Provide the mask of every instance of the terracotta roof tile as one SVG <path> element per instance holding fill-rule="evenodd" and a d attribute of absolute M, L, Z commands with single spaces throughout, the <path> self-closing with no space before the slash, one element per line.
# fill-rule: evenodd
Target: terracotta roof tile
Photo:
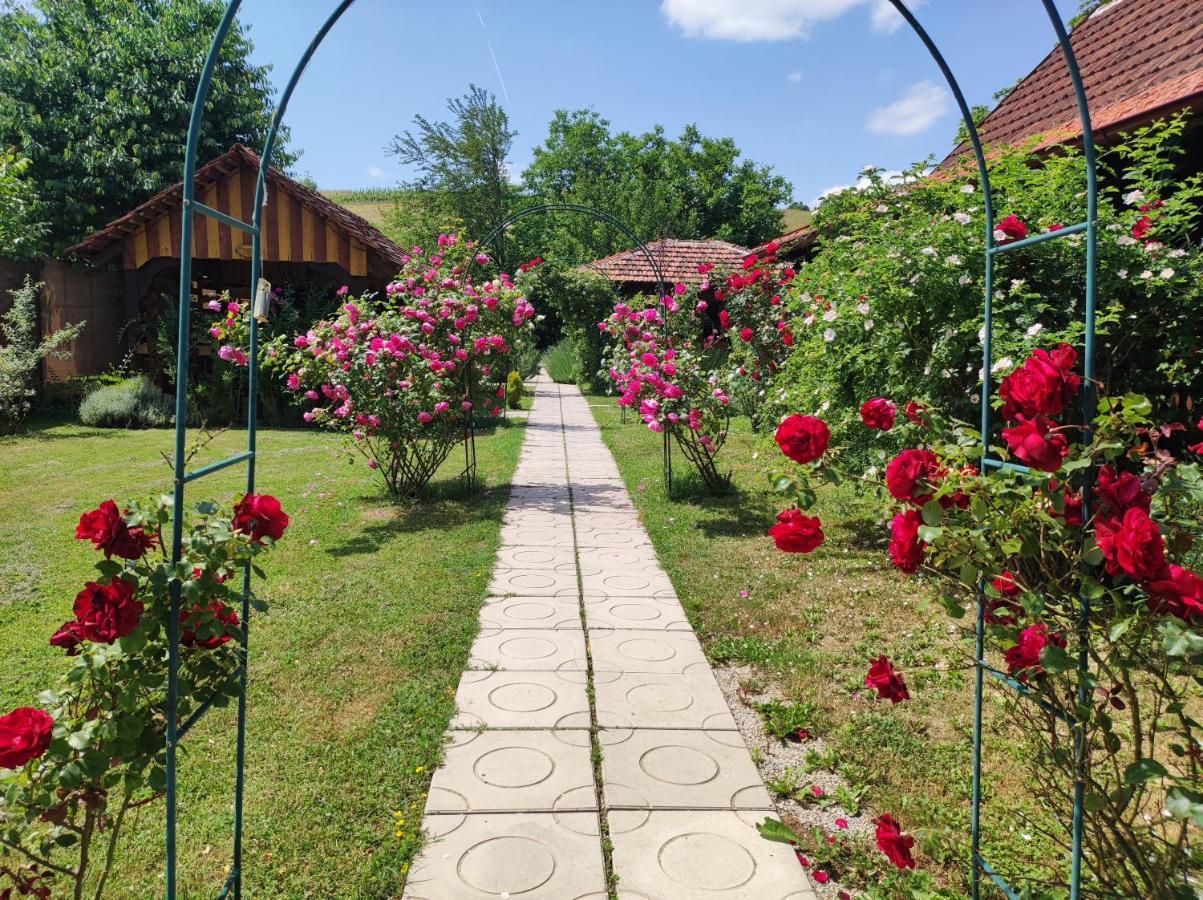
<path fill-rule="evenodd" d="M 664 239 L 647 244 L 648 249 L 655 258 L 666 281 L 670 283 L 682 282 L 688 284 L 701 283 L 702 277 L 697 271 L 699 264 L 714 263 L 717 269 L 732 268 L 739 265 L 749 253 L 748 249 L 727 242 L 714 240 L 695 240 Z M 653 269 L 642 252 L 637 248 L 610 255 L 584 267 L 604 275 L 613 281 L 655 285 L 656 279 Z"/>
<path fill-rule="evenodd" d="M 1130 128 L 1169 112 L 1189 106 L 1203 106 L 1203 3 L 1198 0 L 1115 0 L 1075 28 L 1070 38 L 1083 76 L 1097 136 Z M 1081 131 L 1073 89 L 1060 48 L 1056 47 L 991 113 L 978 129 L 986 146 L 1017 145 L 1036 137 L 1038 148 L 1080 139 Z M 961 145 L 941 165 L 946 165 L 968 153 L 968 145 Z"/>
<path fill-rule="evenodd" d="M 277 169 L 268 167 L 268 184 L 293 196 L 317 215 L 361 242 L 383 259 L 400 267 L 404 251 L 364 219 L 315 191 L 289 178 Z M 177 215 L 182 199 L 182 181 L 162 191 L 78 244 L 68 249 L 67 253 L 89 260 L 95 260 L 104 256 L 111 247 L 139 229 L 145 223 L 159 219 L 164 213 Z M 194 180 L 197 188 L 202 188 L 239 167 L 247 167 L 258 171 L 260 156 L 242 144 L 235 144 L 229 151 L 197 169 Z"/>
<path fill-rule="evenodd" d="M 818 233 L 813 225 L 809 224 L 774 238 L 754 248 L 754 252 L 762 253 L 769 243 L 776 243 L 778 247 L 778 256 L 786 255 L 793 251 L 803 249 L 814 243 L 818 237 Z"/>

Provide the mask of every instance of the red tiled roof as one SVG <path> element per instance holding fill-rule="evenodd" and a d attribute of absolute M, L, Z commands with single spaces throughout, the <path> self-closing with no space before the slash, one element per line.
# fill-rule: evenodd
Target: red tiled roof
<path fill-rule="evenodd" d="M 1203 108 L 1203 2 L 1199 0 L 1114 0 L 1073 29 L 1071 40 L 1087 90 L 1096 137 L 1125 130 L 1184 107 Z M 1081 130 L 1074 93 L 1061 50 L 1056 46 L 1032 73 L 1018 85 L 984 121 L 979 130 L 986 146 L 1017 145 L 1035 137 L 1039 149 L 1081 138 Z M 968 152 L 968 144 L 960 145 L 941 165 L 946 166 Z"/>
<path fill-rule="evenodd" d="M 400 267 L 404 251 L 364 219 L 315 191 L 291 179 L 275 168 L 269 167 L 267 175 L 268 184 L 291 195 L 333 226 L 356 238 L 386 261 Z M 93 261 L 104 256 L 109 249 L 146 224 L 179 207 L 182 201 L 182 181 L 162 191 L 65 252 Z M 241 166 L 257 170 L 261 161 L 258 154 L 241 144 L 235 144 L 229 151 L 197 169 L 194 182 L 198 191 Z"/>
<path fill-rule="evenodd" d="M 814 243 L 818 237 L 818 233 L 813 225 L 809 224 L 779 236 L 754 248 L 754 252 L 763 253 L 769 243 L 776 243 L 778 247 L 777 256 L 786 256 L 795 251 L 804 249 Z"/>
<path fill-rule="evenodd" d="M 697 270 L 699 265 L 712 262 L 718 270 L 733 268 L 741 264 L 750 251 L 731 243 L 715 240 L 695 240 L 664 239 L 647 244 L 648 249 L 657 262 L 666 282 L 700 283 L 703 279 Z M 585 267 L 604 275 L 613 281 L 654 285 L 657 277 L 644 254 L 637 248 L 610 255 Z"/>

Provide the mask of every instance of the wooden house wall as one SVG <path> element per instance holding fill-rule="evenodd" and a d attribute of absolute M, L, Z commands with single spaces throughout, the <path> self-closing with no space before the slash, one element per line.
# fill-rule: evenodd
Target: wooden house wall
<path fill-rule="evenodd" d="M 269 180 L 263 222 L 263 258 L 265 262 L 311 262 L 336 264 L 352 276 L 368 275 L 368 249 L 359 241 L 334 227 L 290 194 L 277 188 Z M 144 225 L 124 240 L 123 268 L 136 270 L 153 258 L 180 256 L 180 220 L 178 208 Z M 194 215 L 193 234 L 193 258 L 200 259 L 250 260 L 251 235 L 199 213 Z M 256 173 L 240 167 L 198 190 L 196 199 L 207 206 L 246 222 L 252 220 Z"/>

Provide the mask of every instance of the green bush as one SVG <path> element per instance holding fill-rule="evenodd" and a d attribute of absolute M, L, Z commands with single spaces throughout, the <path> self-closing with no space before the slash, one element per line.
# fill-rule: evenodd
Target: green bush
<path fill-rule="evenodd" d="M 86 396 L 79 407 L 79 417 L 82 424 L 92 427 L 129 428 L 167 427 L 174 423 L 174 400 L 160 391 L 147 376 L 139 376 L 114 385 L 101 387 Z"/>
<path fill-rule="evenodd" d="M 572 340 L 565 338 L 547 350 L 543 358 L 543 364 L 552 380 L 557 383 L 568 384 L 576 384 L 580 371 L 580 363 Z"/>
<path fill-rule="evenodd" d="M 533 270 L 536 275 L 528 288 L 529 299 L 539 310 L 555 310 L 561 319 L 564 338 L 571 341 L 577 363 L 576 381 L 606 384 L 608 379 L 600 375 L 608 343 L 607 336 L 598 330 L 598 323 L 608 317 L 619 298 L 611 282 L 594 272 L 550 267 L 545 265 Z"/>
<path fill-rule="evenodd" d="M 38 300 L 41 287 L 26 276 L 22 286 L 10 292 L 12 305 L 0 318 L 0 431 L 13 431 L 31 408 L 30 398 L 36 395 L 35 385 L 39 366 L 46 358 L 66 358 L 71 354 L 60 348 L 76 339 L 84 328 L 85 322 L 70 325 L 44 338 L 39 337 L 38 314 Z"/>
<path fill-rule="evenodd" d="M 525 391 L 522 375 L 517 371 L 511 371 L 507 380 L 507 390 L 506 394 L 508 407 L 512 410 L 520 410 Z"/>
<path fill-rule="evenodd" d="M 520 351 L 515 362 L 517 371 L 521 374 L 523 379 L 530 379 L 538 375 L 542 355 L 542 351 L 536 346 L 527 346 Z"/>

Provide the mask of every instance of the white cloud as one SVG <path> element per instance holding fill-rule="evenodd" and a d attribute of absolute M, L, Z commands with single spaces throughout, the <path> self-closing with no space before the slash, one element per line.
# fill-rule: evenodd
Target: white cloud
<path fill-rule="evenodd" d="M 367 176 L 373 179 L 380 179 L 385 177 L 385 172 L 379 165 L 373 165 L 366 168 Z"/>
<path fill-rule="evenodd" d="M 906 22 L 889 0 L 875 0 L 872 10 L 871 19 L 871 26 L 875 32 L 883 34 L 893 34 Z M 906 0 L 905 4 L 912 12 L 926 4 L 926 0 Z"/>
<path fill-rule="evenodd" d="M 800 83 L 802 79 L 802 75 L 801 71 L 791 71 L 786 77 L 787 82 L 794 84 Z"/>
<path fill-rule="evenodd" d="M 950 107 L 950 96 L 947 88 L 925 80 L 911 86 L 900 100 L 874 110 L 865 125 L 872 133 L 894 136 L 910 136 L 926 130 L 947 113 Z"/>
<path fill-rule="evenodd" d="M 661 0 L 661 10 L 669 23 L 680 28 L 686 36 L 746 42 L 761 41 L 780 41 L 807 37 L 815 25 L 838 17 L 857 7 L 871 7 L 871 26 L 875 32 L 891 34 L 904 22 L 887 0 Z M 927 0 L 905 0 L 912 9 L 924 4 Z"/>
<path fill-rule="evenodd" d="M 871 179 L 866 175 L 861 175 L 854 185 L 845 184 L 832 186 L 821 192 L 810 205 L 812 209 L 818 206 L 825 198 L 839 194 L 852 189 L 863 190 L 871 185 Z M 900 170 L 893 170 L 881 169 L 879 175 L 883 182 L 889 185 L 901 184 L 905 179 L 904 172 Z"/>

